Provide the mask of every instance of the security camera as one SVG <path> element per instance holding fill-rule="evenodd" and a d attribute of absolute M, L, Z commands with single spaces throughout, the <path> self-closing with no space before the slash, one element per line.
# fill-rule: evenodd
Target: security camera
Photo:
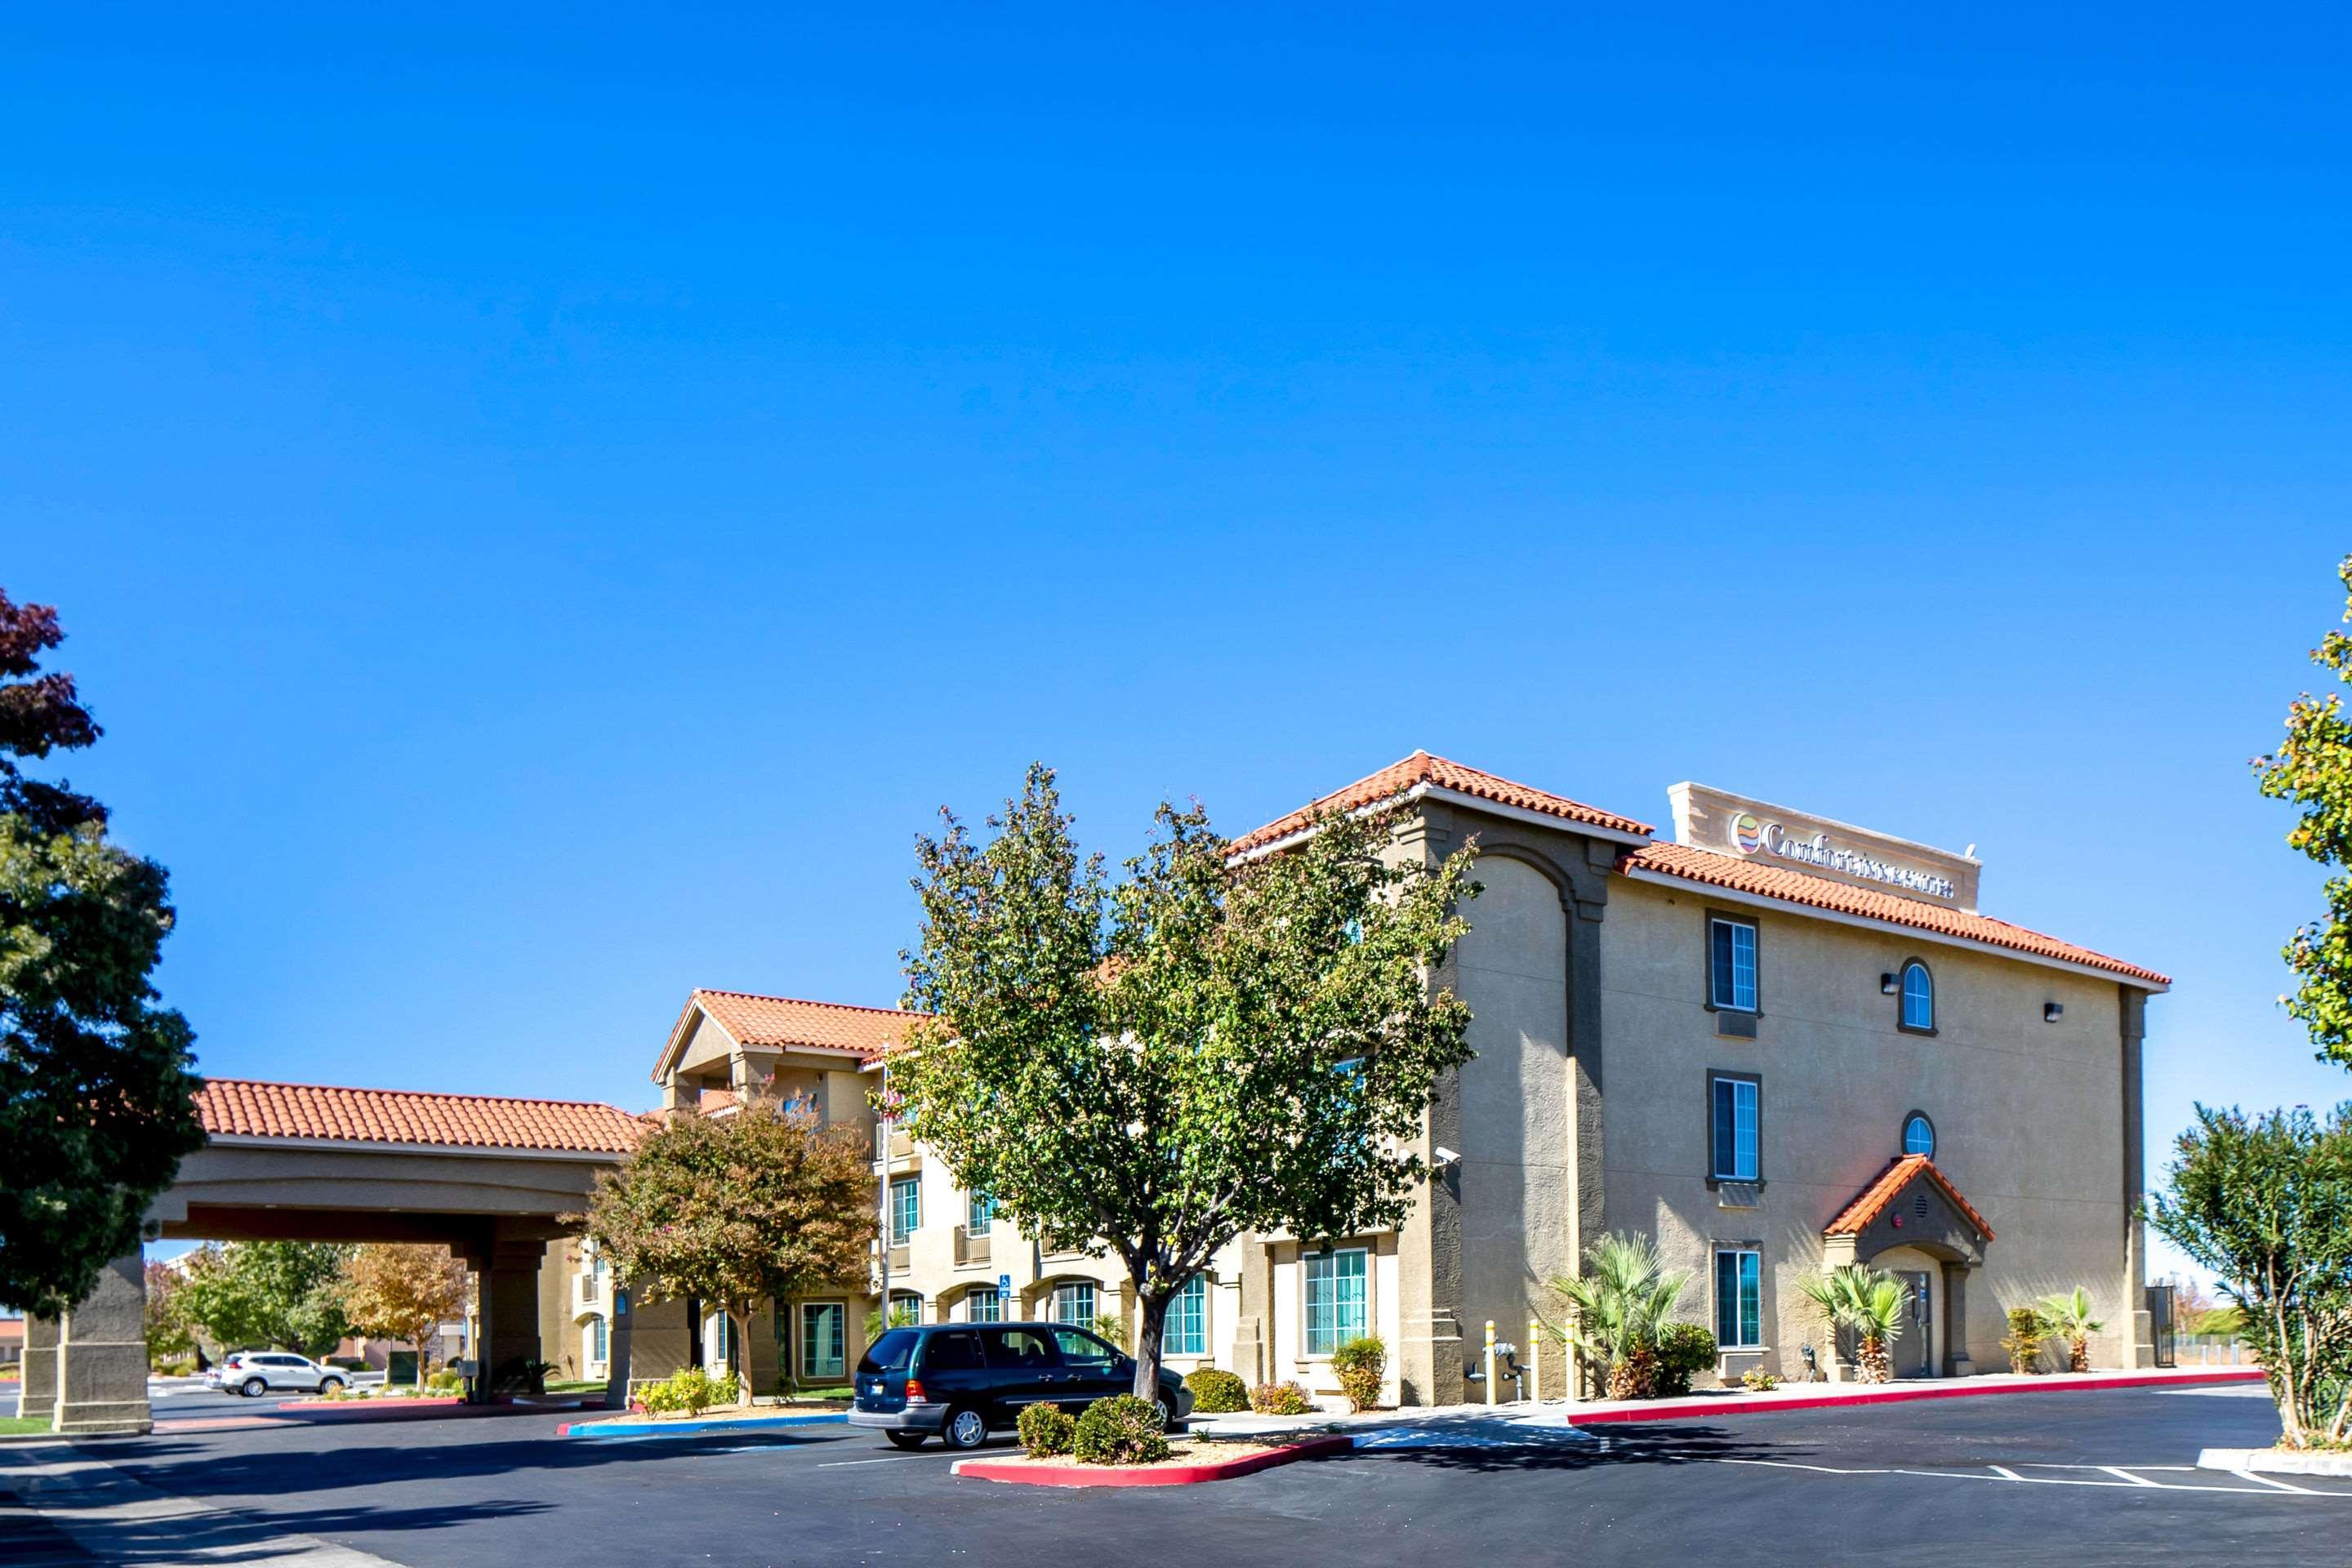
<path fill-rule="evenodd" d="M 1459 1163 L 1462 1157 L 1459 1153 L 1441 1145 L 1433 1148 L 1433 1163 L 1436 1168 L 1444 1169 Z"/>

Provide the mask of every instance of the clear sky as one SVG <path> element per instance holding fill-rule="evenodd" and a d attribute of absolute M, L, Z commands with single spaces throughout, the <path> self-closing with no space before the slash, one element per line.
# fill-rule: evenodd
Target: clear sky
<path fill-rule="evenodd" d="M 887 1005 L 911 927 L 910 840 L 941 802 L 978 814 L 1047 758 L 1097 842 L 1128 851 L 1161 795 L 1198 795 L 1235 832 L 1419 747 L 1657 822 L 1668 783 L 1693 777 L 1983 856 L 1986 910 L 2173 973 L 2147 1056 L 2152 1148 L 2197 1100 L 2329 1102 L 2352 1091 L 2278 1010 L 2280 942 L 2319 901 L 2248 775 L 2336 614 L 2352 456 L 2343 24 L 2319 12 L 2202 11 L 1683 13 L 1666 21 L 1431 9 L 1106 11 L 396 7 L 392 9 L 37 7 L 0 23 L 0 584 L 64 610 L 73 668 L 110 733 L 69 774 L 115 805 L 121 833 L 173 867 L 184 920 L 162 977 L 216 1074 L 651 1101 L 646 1068 L 693 984 Z"/>

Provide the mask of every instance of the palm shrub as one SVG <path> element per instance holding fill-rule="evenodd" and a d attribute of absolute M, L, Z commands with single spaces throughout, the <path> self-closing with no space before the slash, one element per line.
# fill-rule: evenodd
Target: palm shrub
<path fill-rule="evenodd" d="M 1334 1350 L 1330 1365 L 1353 1412 L 1370 1410 L 1378 1402 L 1385 1372 L 1386 1352 L 1384 1342 L 1376 1336 L 1363 1336 L 1345 1342 Z"/>
<path fill-rule="evenodd" d="M 2039 1306 L 2022 1306 L 2007 1309 L 2006 1319 L 2011 1333 L 2000 1342 L 2008 1352 L 2012 1372 L 2021 1374 L 2038 1372 L 2042 1352 L 2050 1332 L 2045 1319 Z"/>
<path fill-rule="evenodd" d="M 1078 1462 L 1088 1464 L 1147 1464 L 1168 1458 L 1171 1448 L 1153 1405 L 1131 1394 L 1120 1394 L 1096 1401 L 1076 1419 L 1070 1449 Z"/>
<path fill-rule="evenodd" d="M 1591 1364 L 1604 1372 L 1609 1398 L 1650 1398 L 1656 1390 L 1659 1339 L 1691 1277 L 1688 1271 L 1667 1271 L 1656 1245 L 1647 1238 L 1627 1233 L 1609 1233 L 1587 1248 L 1582 1274 L 1553 1279 L 1550 1288 L 1570 1308 L 1570 1321 L 1561 1337 Z"/>
<path fill-rule="evenodd" d="M 1057 1405 L 1046 1401 L 1025 1405 L 1016 1421 L 1019 1437 L 1024 1450 L 1030 1457 L 1041 1458 L 1068 1453 L 1073 1447 L 1076 1420 Z"/>
<path fill-rule="evenodd" d="M 1237 1412 L 1250 1408 L 1250 1392 L 1247 1384 L 1238 1374 L 1218 1368 L 1208 1367 L 1196 1370 L 1185 1377 L 1184 1382 L 1194 1395 L 1194 1412 L 1204 1415 Z"/>
<path fill-rule="evenodd" d="M 2064 1340 L 2069 1346 L 2069 1370 L 2077 1373 L 2091 1371 L 2087 1345 L 2088 1337 L 2103 1329 L 2103 1321 L 2092 1316 L 2092 1305 L 2087 1290 L 2078 1285 L 2070 1292 L 2053 1294 L 2035 1305 L 2048 1333 Z"/>
<path fill-rule="evenodd" d="M 1856 1363 L 1863 1383 L 1892 1382 L 1891 1343 L 1901 1335 L 1909 1305 L 1908 1288 L 1892 1273 L 1847 1263 L 1824 1274 L 1803 1277 L 1800 1287 L 1820 1310 L 1830 1328 L 1850 1330 L 1856 1338 Z"/>

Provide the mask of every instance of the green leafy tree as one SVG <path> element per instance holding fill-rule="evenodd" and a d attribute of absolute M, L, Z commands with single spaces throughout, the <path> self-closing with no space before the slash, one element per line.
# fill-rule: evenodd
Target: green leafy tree
<path fill-rule="evenodd" d="M 2249 1116 L 2239 1110 L 2196 1107 L 2196 1124 L 2179 1135 L 2165 1191 L 2147 1201 L 2147 1222 L 2219 1280 L 2222 1291 L 2241 1310 L 2240 1338 L 2254 1352 L 2278 1407 L 2285 1447 L 2339 1446 L 2352 1440 L 2352 1102 L 2337 1106 L 2324 1123 L 2305 1107 Z"/>
<path fill-rule="evenodd" d="M 157 1007 L 150 977 L 173 921 L 164 868 L 109 841 L 105 808 L 67 786 L 26 777 L 20 763 L 93 743 L 100 733 L 67 673 L 38 673 L 41 657 L 63 639 L 52 607 L 15 604 L 0 592 L 0 1299 L 46 1316 L 57 1316 L 88 1295 L 107 1263 L 139 1248 L 143 1211 L 204 1138 L 194 1110 L 193 1034 L 178 1012 Z"/>
<path fill-rule="evenodd" d="M 1034 1237 L 1120 1258 L 1135 1289 L 1135 1394 L 1155 1399 L 1167 1307 L 1185 1283 L 1241 1233 L 1282 1228 L 1305 1237 L 1341 1237 L 1402 1221 L 1427 1169 L 1414 1150 L 1438 1075 L 1468 1060 L 1466 1006 L 1432 976 L 1465 926 L 1454 906 L 1472 892 L 1467 848 L 1433 868 L 1398 860 L 1378 819 L 1331 816 L 1278 853 L 1236 858 L 1200 808 L 1160 807 L 1153 840 L 1114 885 L 1101 857 L 1081 858 L 1049 770 L 1038 764 L 983 845 L 949 813 L 941 838 L 919 840 L 920 947 L 906 955 L 908 1005 L 929 1015 L 889 1064 L 882 1104 L 971 1191 L 984 1191 Z"/>
<path fill-rule="evenodd" d="M 2305 691 L 2289 706 L 2285 737 L 2274 752 L 2253 760 L 2262 795 L 2294 803 L 2300 813 L 2287 844 L 2332 871 L 2323 887 L 2326 918 L 2298 927 L 2282 952 L 2297 979 L 2296 992 L 2281 999 L 2289 1014 L 2305 1026 L 2322 1060 L 2352 1067 L 2352 721 L 2343 710 L 2341 691 L 2329 691 L 2323 700 Z M 2310 658 L 2341 684 L 2352 684 L 2352 636 L 2337 628 L 2327 633 Z M 2352 621 L 2352 555 L 2337 567 L 2347 590 L 2347 621 Z"/>
<path fill-rule="evenodd" d="M 865 1279 L 878 1226 L 877 1186 L 867 1142 L 849 1126 L 820 1129 L 812 1116 L 755 1097 L 722 1117 L 680 1112 L 647 1137 L 617 1171 L 603 1173 L 585 1216 L 574 1216 L 628 1287 L 653 1300 L 697 1300 L 729 1315 L 733 1344 L 746 1344 L 750 1320 L 760 1302 L 811 1289 L 839 1287 Z M 747 1375 L 737 1381 L 737 1397 L 747 1405 L 754 1394 Z"/>
<path fill-rule="evenodd" d="M 355 1248 L 339 1244 L 275 1241 L 229 1244 L 214 1259 L 193 1268 L 175 1296 L 186 1319 L 223 1347 L 270 1347 L 316 1356 L 327 1353 L 352 1328 L 345 1302 L 345 1267 Z"/>
<path fill-rule="evenodd" d="M 178 1295 L 185 1276 L 168 1264 L 150 1261 L 144 1267 L 145 1300 L 144 1307 L 145 1339 L 151 1362 L 187 1355 L 196 1348 L 194 1325 L 189 1321 Z"/>

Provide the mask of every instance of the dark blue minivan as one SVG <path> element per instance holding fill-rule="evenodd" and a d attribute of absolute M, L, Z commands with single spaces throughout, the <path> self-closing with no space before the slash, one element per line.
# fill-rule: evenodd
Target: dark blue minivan
<path fill-rule="evenodd" d="M 1047 1322 L 934 1323 L 890 1329 L 873 1342 L 857 1365 L 850 1425 L 880 1430 L 893 1445 L 908 1449 L 937 1435 L 952 1449 L 975 1449 L 990 1432 L 1015 1426 L 1023 1408 L 1044 1400 L 1076 1414 L 1097 1399 L 1132 1392 L 1136 1365 L 1132 1358 L 1085 1328 Z M 1163 1366 L 1158 1378 L 1162 1422 L 1181 1421 L 1192 1408 L 1192 1394 L 1175 1373 Z"/>

